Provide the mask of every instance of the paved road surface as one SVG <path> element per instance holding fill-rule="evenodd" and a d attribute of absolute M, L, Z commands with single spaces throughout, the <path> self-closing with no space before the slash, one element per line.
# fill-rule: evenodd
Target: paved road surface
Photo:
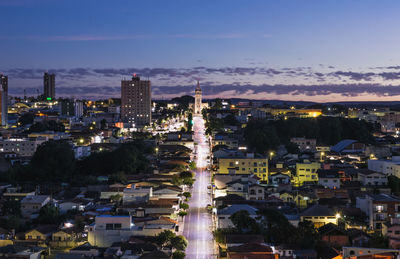
<path fill-rule="evenodd" d="M 206 211 L 206 206 L 211 203 L 211 197 L 207 188 L 210 183 L 210 177 L 209 172 L 204 169 L 207 167 L 207 156 L 209 156 L 209 149 L 204 132 L 204 120 L 200 117 L 194 117 L 194 141 L 199 144 L 196 147 L 197 156 L 195 161 L 198 168 L 196 171 L 196 180 L 193 187 L 192 196 L 189 202 L 189 207 L 188 214 L 185 218 L 184 235 L 188 241 L 188 247 L 186 250 L 186 258 L 195 259 L 216 258 L 214 255 L 214 245 L 212 233 L 212 220 L 211 215 Z"/>

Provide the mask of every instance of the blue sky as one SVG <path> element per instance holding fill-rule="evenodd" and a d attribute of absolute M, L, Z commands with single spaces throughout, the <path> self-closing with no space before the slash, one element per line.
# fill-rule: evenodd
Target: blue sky
<path fill-rule="evenodd" d="M 42 88 L 41 75 L 47 70 L 57 73 L 57 95 L 100 98 L 119 95 L 119 80 L 135 72 L 151 77 L 154 97 L 171 97 L 192 92 L 195 80 L 200 79 L 206 96 L 246 97 L 253 98 L 324 101 L 343 100 L 397 100 L 400 94 L 400 32 L 399 1 L 342 0 L 174 0 L 0 0 L 0 51 L 0 70 L 9 76 L 11 93 L 21 94 L 24 88 L 33 93 Z"/>

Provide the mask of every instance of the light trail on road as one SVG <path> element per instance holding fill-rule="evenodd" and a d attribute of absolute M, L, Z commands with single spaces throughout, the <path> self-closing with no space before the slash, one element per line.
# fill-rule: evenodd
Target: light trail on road
<path fill-rule="evenodd" d="M 212 258 L 216 258 L 214 255 L 214 245 L 212 232 L 212 218 L 210 213 L 208 213 L 206 208 L 208 204 L 211 204 L 211 197 L 207 188 L 210 183 L 210 173 L 206 170 L 209 153 L 209 145 L 206 140 L 204 121 L 201 117 L 193 117 L 194 123 L 194 141 L 198 144 L 194 147 L 197 153 L 195 161 L 197 166 L 196 175 L 196 179 L 192 191 L 192 197 L 189 202 L 189 207 L 188 214 L 185 218 L 184 234 L 188 241 L 188 247 L 186 250 L 186 258 L 201 259 Z"/>

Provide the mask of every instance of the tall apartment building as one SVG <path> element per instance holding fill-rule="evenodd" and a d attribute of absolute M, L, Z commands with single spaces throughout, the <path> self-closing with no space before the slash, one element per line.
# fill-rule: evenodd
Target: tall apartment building
<path fill-rule="evenodd" d="M 142 127 L 146 125 L 150 125 L 151 121 L 151 82 L 148 80 L 141 80 L 140 77 L 135 74 L 131 80 L 121 80 L 121 117 L 122 121 L 133 124 L 137 127 Z"/>
<path fill-rule="evenodd" d="M 69 99 L 64 99 L 60 101 L 61 105 L 61 115 L 68 116 L 72 116 L 76 118 L 77 119 L 81 118 L 83 115 L 83 102 L 81 101 Z"/>
<path fill-rule="evenodd" d="M 46 100 L 50 100 L 55 99 L 55 74 L 50 74 L 46 72 L 45 74 L 44 72 L 44 91 L 43 95 Z"/>
<path fill-rule="evenodd" d="M 0 74 L 0 91 L 1 99 L 0 97 L 1 103 L 0 112 L 1 120 L 1 124 L 2 126 L 6 126 L 7 125 L 8 117 L 8 77 L 4 75 Z"/>

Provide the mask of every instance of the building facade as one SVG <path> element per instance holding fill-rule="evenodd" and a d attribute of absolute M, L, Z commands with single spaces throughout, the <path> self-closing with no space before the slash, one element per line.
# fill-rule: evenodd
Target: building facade
<path fill-rule="evenodd" d="M 233 157 L 219 158 L 218 161 L 219 168 L 218 172 L 219 174 L 242 175 L 247 175 L 254 174 L 263 181 L 268 181 L 268 158 L 262 157 L 256 157 L 250 153 L 245 156 L 241 157 Z"/>
<path fill-rule="evenodd" d="M 195 99 L 194 114 L 197 115 L 201 115 L 202 105 L 202 91 L 200 87 L 199 80 L 197 83 L 197 86 L 195 90 Z"/>
<path fill-rule="evenodd" d="M 121 117 L 122 121 L 128 123 L 133 124 L 137 127 L 142 127 L 146 125 L 150 125 L 151 121 L 151 82 L 148 80 L 141 80 L 139 76 L 134 75 L 131 80 L 121 80 Z"/>
<path fill-rule="evenodd" d="M 46 72 L 45 74 L 44 72 L 44 90 L 43 95 L 45 100 L 51 100 L 55 99 L 55 74 L 50 74 Z"/>
<path fill-rule="evenodd" d="M 1 126 L 7 126 L 8 118 L 8 77 L 1 74 L 0 75 L 0 83 L 1 89 L 0 87 L 1 101 L 1 109 L 0 113 L 1 119 Z"/>

